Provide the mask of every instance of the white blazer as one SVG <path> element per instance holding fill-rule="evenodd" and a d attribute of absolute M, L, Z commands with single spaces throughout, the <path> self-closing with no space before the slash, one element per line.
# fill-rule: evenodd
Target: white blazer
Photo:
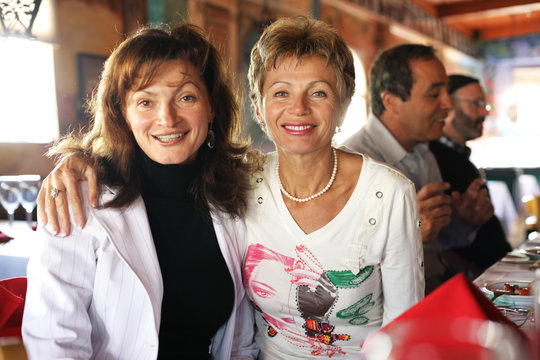
<path fill-rule="evenodd" d="M 43 229 L 39 230 L 43 240 L 28 265 L 28 288 L 22 330 L 24 343 L 30 359 L 115 359 L 144 360 L 157 358 L 163 283 L 144 203 L 141 196 L 125 209 L 92 209 L 86 201 L 86 183 L 82 192 L 86 210 L 87 224 L 83 230 L 76 229 L 72 220 L 72 231 L 69 236 L 62 238 L 49 235 Z M 245 250 L 245 226 L 243 221 L 233 221 L 223 214 L 211 213 L 218 242 L 234 282 L 235 294 L 234 308 L 228 322 L 221 327 L 212 340 L 211 353 L 215 359 L 254 359 L 258 352 L 253 340 L 253 317 L 252 310 L 245 296 L 241 278 L 241 263 Z M 115 194 L 107 188 L 101 201 L 107 201 Z M 178 346 L 189 350 L 189 344 L 179 340 Z"/>

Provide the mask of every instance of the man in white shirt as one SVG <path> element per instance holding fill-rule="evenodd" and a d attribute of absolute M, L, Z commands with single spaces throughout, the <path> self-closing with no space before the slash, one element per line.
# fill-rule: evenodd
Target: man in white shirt
<path fill-rule="evenodd" d="M 466 246 L 472 241 L 477 227 L 493 215 L 493 207 L 484 188 L 485 182 L 480 179 L 475 180 L 463 194 L 452 191 L 452 195 L 447 195 L 444 191 L 451 191 L 449 183 L 443 182 L 436 160 L 428 146 L 428 142 L 441 137 L 445 118 L 453 107 L 453 103 L 448 92 L 448 79 L 443 64 L 437 57 L 432 47 L 416 44 L 404 44 L 386 50 L 375 60 L 370 75 L 370 95 L 371 113 L 365 126 L 347 140 L 344 145 L 349 148 L 390 164 L 399 169 L 415 183 L 424 245 L 426 285 L 426 295 L 452 276 L 447 265 L 441 256 L 441 250 L 458 246 Z"/>

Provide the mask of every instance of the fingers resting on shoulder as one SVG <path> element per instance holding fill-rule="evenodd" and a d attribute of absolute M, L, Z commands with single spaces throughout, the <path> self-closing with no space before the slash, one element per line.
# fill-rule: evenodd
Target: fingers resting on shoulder
<path fill-rule="evenodd" d="M 38 197 L 38 203 L 37 210 L 39 221 L 50 233 L 55 235 L 66 236 L 70 233 L 71 229 L 68 202 L 72 209 L 75 225 L 79 228 L 84 228 L 86 220 L 83 209 L 79 187 L 79 181 L 84 180 L 88 180 L 88 200 L 91 206 L 97 206 L 98 191 L 97 186 L 97 179 L 94 171 L 80 155 L 70 155 L 61 161 L 55 168 L 43 181 Z"/>

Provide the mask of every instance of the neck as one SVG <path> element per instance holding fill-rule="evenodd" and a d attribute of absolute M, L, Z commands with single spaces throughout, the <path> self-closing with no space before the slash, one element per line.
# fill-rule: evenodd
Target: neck
<path fill-rule="evenodd" d="M 281 183 L 282 193 L 289 198 L 293 197 L 295 201 L 304 202 L 321 195 L 331 187 L 337 171 L 337 151 L 329 146 L 328 148 L 314 154 L 305 155 L 291 154 L 286 152 L 278 151 L 278 164 L 276 168 L 278 181 Z M 336 152 L 334 159 L 334 151 Z"/>
<path fill-rule="evenodd" d="M 418 142 L 409 138 L 407 129 L 403 129 L 400 127 L 400 123 L 396 121 L 392 121 L 389 115 L 385 111 L 380 118 L 381 123 L 385 126 L 392 135 L 403 148 L 406 152 L 411 153 L 413 152 L 415 146 Z"/>
<path fill-rule="evenodd" d="M 450 139 L 456 143 L 460 145 L 465 146 L 466 142 L 465 138 L 455 131 L 453 127 L 448 123 L 447 123 L 443 129 L 443 134 Z"/>

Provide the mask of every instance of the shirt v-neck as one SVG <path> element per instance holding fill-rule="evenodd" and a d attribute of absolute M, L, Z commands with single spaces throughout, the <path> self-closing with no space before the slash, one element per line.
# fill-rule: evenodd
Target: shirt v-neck
<path fill-rule="evenodd" d="M 276 152 L 268 155 L 271 159 L 267 164 L 269 175 L 267 180 L 269 183 L 271 192 L 280 213 L 285 214 L 286 227 L 293 233 L 295 237 L 303 239 L 309 242 L 327 238 L 329 231 L 334 232 L 340 222 L 344 222 L 349 218 L 348 214 L 352 211 L 357 211 L 357 207 L 358 201 L 361 196 L 361 189 L 364 188 L 363 182 L 365 178 L 364 173 L 366 159 L 362 155 L 363 159 L 362 168 L 354 189 L 351 195 L 343 208 L 339 211 L 337 215 L 326 224 L 320 228 L 310 233 L 305 233 L 297 223 L 287 207 L 280 190 L 276 173 L 272 170 L 276 168 L 278 156 Z"/>

